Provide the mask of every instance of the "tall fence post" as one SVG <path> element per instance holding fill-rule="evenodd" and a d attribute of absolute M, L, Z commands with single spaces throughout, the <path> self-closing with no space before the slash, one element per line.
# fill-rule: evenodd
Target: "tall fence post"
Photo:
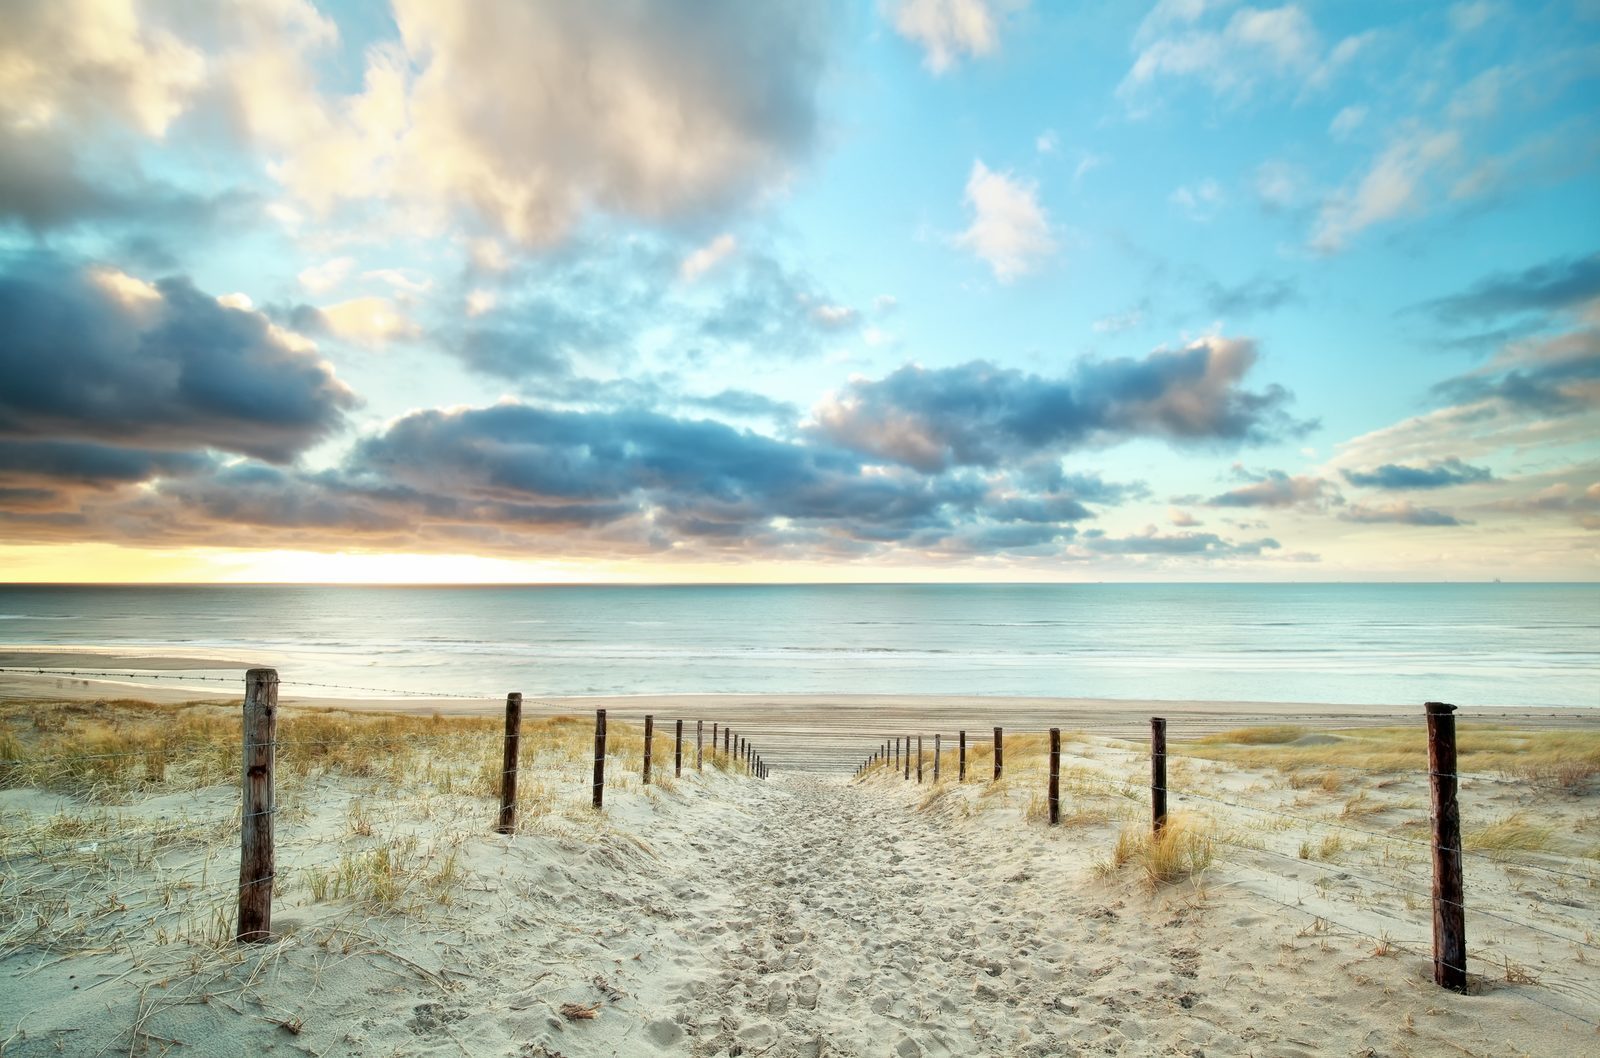
<path fill-rule="evenodd" d="M 731 739 L 731 728 L 723 728 L 723 751 L 725 757 L 730 753 Z"/>
<path fill-rule="evenodd" d="M 936 733 L 934 737 L 933 758 L 933 782 L 938 783 L 940 775 L 941 735 Z"/>
<path fill-rule="evenodd" d="M 897 737 L 894 741 L 894 765 L 897 772 L 901 763 L 901 740 Z"/>
<path fill-rule="evenodd" d="M 1049 821 L 1052 826 L 1059 823 L 1060 815 L 1059 781 L 1060 771 L 1060 728 L 1050 728 L 1048 797 Z"/>
<path fill-rule="evenodd" d="M 923 737 L 919 734 L 916 738 L 917 750 L 917 783 L 922 785 L 923 779 L 924 762 L 923 751 Z"/>
<path fill-rule="evenodd" d="M 1160 834 L 1166 823 L 1167 813 L 1166 742 L 1166 719 L 1158 717 L 1151 717 L 1151 782 L 1152 834 Z"/>
<path fill-rule="evenodd" d="M 966 749 L 967 743 L 965 729 L 959 731 L 958 739 L 959 745 L 959 763 L 958 782 L 964 782 L 966 777 Z"/>
<path fill-rule="evenodd" d="M 717 748 L 719 739 L 719 722 L 714 722 L 710 743 L 712 755 L 714 759 L 717 752 Z"/>
<path fill-rule="evenodd" d="M 279 679 L 276 669 L 256 667 L 246 672 L 242 724 L 241 841 L 240 885 L 238 894 L 237 941 L 259 943 L 271 940 L 271 916 L 275 871 L 274 820 L 274 770 Z"/>
<path fill-rule="evenodd" d="M 703 721 L 697 719 L 696 724 L 696 735 L 695 766 L 697 771 L 702 770 L 703 762 Z"/>
<path fill-rule="evenodd" d="M 904 781 L 910 781 L 911 759 L 911 740 L 910 736 L 906 736 L 905 740 L 904 767 Z"/>
<path fill-rule="evenodd" d="M 496 832 L 503 834 L 513 834 L 515 829 L 520 730 L 520 724 L 523 695 L 519 692 L 508 693 L 506 701 L 505 736 L 503 749 L 502 794 L 500 812 Z"/>
<path fill-rule="evenodd" d="M 679 718 L 675 723 L 674 778 L 681 777 L 682 763 L 683 721 Z"/>
<path fill-rule="evenodd" d="M 594 809 L 601 809 L 603 805 L 604 771 L 606 748 L 606 709 L 598 709 L 596 715 L 593 773 L 592 802 Z"/>
<path fill-rule="evenodd" d="M 996 726 L 993 730 L 993 758 L 994 767 L 993 778 L 996 782 L 1001 779 L 1003 770 L 1003 729 Z"/>
<path fill-rule="evenodd" d="M 653 746 L 654 720 L 653 715 L 647 715 L 644 719 L 644 742 L 642 771 L 644 784 L 648 785 L 651 781 Z"/>
<path fill-rule="evenodd" d="M 1464 993 L 1467 988 L 1464 894 L 1460 819 L 1458 801 L 1457 750 L 1454 705 L 1429 701 L 1425 704 L 1427 727 L 1433 836 L 1433 949 L 1435 981 L 1439 986 Z"/>

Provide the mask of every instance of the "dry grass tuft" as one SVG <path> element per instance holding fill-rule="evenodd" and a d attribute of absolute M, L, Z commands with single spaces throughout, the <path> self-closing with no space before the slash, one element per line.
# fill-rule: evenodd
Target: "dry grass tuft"
<path fill-rule="evenodd" d="M 562 1005 L 561 1012 L 568 1020 L 590 1020 L 596 1018 L 601 1004 L 597 1002 L 590 1005 L 584 1005 L 569 1002 Z"/>
<path fill-rule="evenodd" d="M 1493 856 L 1519 852 L 1538 852 L 1547 850 L 1551 846 L 1555 831 L 1553 827 L 1530 822 L 1522 812 L 1514 812 L 1504 818 L 1484 826 L 1466 830 L 1463 834 L 1463 848 L 1483 852 Z"/>
<path fill-rule="evenodd" d="M 1202 817 L 1186 814 L 1169 815 L 1160 834 L 1153 834 L 1145 827 L 1135 824 L 1122 828 L 1112 852 L 1110 866 L 1113 872 L 1131 865 L 1141 867 L 1147 888 L 1152 889 L 1199 875 L 1214 862 L 1215 852 L 1211 823 Z"/>

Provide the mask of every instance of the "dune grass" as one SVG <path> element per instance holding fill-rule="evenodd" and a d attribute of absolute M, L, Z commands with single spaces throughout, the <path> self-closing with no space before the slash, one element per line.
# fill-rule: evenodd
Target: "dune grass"
<path fill-rule="evenodd" d="M 1100 867 L 1102 875 L 1115 875 L 1131 865 L 1141 871 L 1144 885 L 1151 890 L 1200 875 L 1213 864 L 1216 855 L 1212 823 L 1203 817 L 1184 813 L 1168 815 L 1166 823 L 1159 833 L 1153 833 L 1148 825 L 1130 824 L 1120 830 L 1108 861 L 1103 861 Z"/>

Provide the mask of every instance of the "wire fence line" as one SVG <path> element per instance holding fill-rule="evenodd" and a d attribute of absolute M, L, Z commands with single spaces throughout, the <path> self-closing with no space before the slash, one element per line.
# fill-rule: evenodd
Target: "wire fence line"
<path fill-rule="evenodd" d="M 1576 924 L 1567 932 L 1504 911 L 1487 909 L 1461 895 L 1462 869 L 1468 862 L 1490 865 L 1506 872 L 1526 869 L 1600 888 L 1600 875 L 1466 848 L 1458 824 L 1441 829 L 1441 816 L 1459 819 L 1456 799 L 1460 780 L 1480 778 L 1494 785 L 1526 786 L 1526 781 L 1461 773 L 1456 757 L 1453 707 L 1428 706 L 1429 758 L 1444 761 L 1443 768 L 1430 764 L 1417 771 L 1434 792 L 1434 840 L 1426 841 L 1287 811 L 1278 807 L 1171 786 L 1167 780 L 1168 757 L 1201 758 L 1167 747 L 1165 719 L 1152 717 L 1150 749 L 1096 746 L 1094 755 L 1064 775 L 1061 766 L 1061 728 L 1051 728 L 1047 794 L 1050 823 L 1058 821 L 1063 777 L 1069 795 L 1109 794 L 1150 801 L 1153 841 L 1165 827 L 1167 798 L 1259 814 L 1302 829 L 1323 828 L 1360 835 L 1370 845 L 1427 853 L 1435 862 L 1435 886 L 1429 891 L 1315 859 L 1304 843 L 1298 856 L 1270 847 L 1268 840 L 1242 841 L 1216 828 L 1217 818 L 1202 840 L 1240 851 L 1227 855 L 1211 852 L 1210 858 L 1252 871 L 1284 884 L 1308 884 L 1301 875 L 1305 868 L 1322 874 L 1313 883 L 1323 901 L 1352 901 L 1367 896 L 1330 883 L 1344 880 L 1402 895 L 1409 910 L 1415 900 L 1434 907 L 1434 953 L 1427 953 L 1339 922 L 1340 927 L 1432 960 L 1437 983 L 1463 992 L 1468 985 L 1464 919 L 1488 920 L 1521 935 L 1561 944 L 1569 954 L 1564 957 L 1540 951 L 1517 959 L 1538 965 L 1545 975 L 1538 981 L 1564 997 L 1600 1003 L 1600 984 L 1577 979 L 1594 971 L 1585 951 L 1600 951 L 1592 929 Z M 896 736 L 885 740 L 856 765 L 856 781 L 875 775 L 910 782 L 914 755 L 918 783 L 923 782 L 922 736 Z M 1140 784 L 1104 771 L 1098 755 L 1108 749 L 1126 763 L 1149 762 L 1150 781 Z M 1239 852 L 1295 864 L 1294 875 L 1240 860 Z M 1600 1027 L 1592 1018 L 1522 992 L 1517 993 L 1585 1024 Z M 1572 906 L 1568 902 L 1522 891 L 1533 908 Z M 997 757 L 993 777 L 973 773 L 970 780 L 1000 780 L 1004 769 Z M 1480 950 L 1471 957 L 1494 964 L 1494 953 Z M 1454 883 L 1441 884 L 1439 872 L 1454 869 Z M 1519 972 L 1504 955 L 1508 983 Z M 1301 913 L 1310 914 L 1303 907 L 1273 900 Z M 1396 923 L 1423 928 L 1420 924 L 1396 917 Z M 1370 914 L 1381 914 L 1380 909 L 1357 905 Z M 1026 751 L 1037 754 L 1036 743 L 1029 743 Z M 1416 713 L 1402 717 L 1415 725 Z M 1334 922 L 1319 912 L 1313 917 Z"/>

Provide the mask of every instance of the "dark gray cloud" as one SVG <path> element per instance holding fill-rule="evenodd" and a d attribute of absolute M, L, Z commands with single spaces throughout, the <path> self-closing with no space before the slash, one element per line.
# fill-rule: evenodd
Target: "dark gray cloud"
<path fill-rule="evenodd" d="M 54 258 L 34 256 L 6 261 L 0 269 L 0 315 L 7 327 L 0 349 L 0 437 L 36 441 L 89 441 L 138 449 L 215 449 L 284 462 L 336 430 L 355 398 L 315 353 L 294 349 L 260 313 L 222 305 L 179 276 L 146 285 L 117 274 L 69 265 Z"/>
<path fill-rule="evenodd" d="M 1384 464 L 1367 471 L 1342 470 L 1342 475 L 1351 485 L 1391 490 L 1430 489 L 1495 480 L 1489 468 L 1465 464 L 1457 457 L 1452 457 L 1422 466 L 1399 464 Z"/>
<path fill-rule="evenodd" d="M 1474 524 L 1438 509 L 1414 505 L 1408 502 L 1375 505 L 1353 504 L 1337 516 L 1343 521 L 1365 524 L 1399 524 L 1423 527 L 1447 527 L 1464 526 Z"/>
<path fill-rule="evenodd" d="M 728 271 L 731 276 L 718 302 L 699 320 L 698 332 L 701 336 L 757 353 L 797 356 L 813 352 L 829 336 L 839 337 L 852 334 L 861 327 L 860 311 L 835 301 L 808 275 L 788 269 L 770 255 L 744 254 Z"/>
<path fill-rule="evenodd" d="M 1254 475 L 1236 467 L 1236 472 L 1250 483 L 1207 499 L 1205 505 L 1213 507 L 1246 508 L 1285 508 L 1320 509 L 1343 502 L 1336 486 L 1325 479 L 1313 476 L 1292 476 L 1281 470 L 1270 470 Z"/>
<path fill-rule="evenodd" d="M 1552 417 L 1588 411 L 1600 404 L 1600 329 L 1592 328 L 1567 332 L 1541 341 L 1513 345 L 1495 361 L 1477 371 L 1452 378 L 1433 387 L 1435 396 L 1458 405 L 1496 399 L 1520 412 Z"/>
<path fill-rule="evenodd" d="M 1278 549 L 1282 546 L 1273 538 L 1234 542 L 1212 533 L 1194 532 L 1163 534 L 1152 528 L 1144 533 L 1121 537 L 1113 537 L 1096 533 L 1084 533 L 1083 547 L 1098 554 L 1130 555 L 1189 556 L 1210 558 L 1258 557 L 1265 551 Z"/>
<path fill-rule="evenodd" d="M 1181 443 L 1259 443 L 1307 430 L 1283 410 L 1291 395 L 1277 384 L 1252 392 L 1240 384 L 1257 357 L 1255 344 L 1245 339 L 1208 338 L 1179 351 L 1160 350 L 1138 360 L 1124 358 L 1083 362 L 1071 375 L 1053 380 L 980 360 L 941 370 L 908 365 L 880 380 L 855 381 L 815 411 L 815 433 L 835 443 L 880 460 L 933 472 L 954 466 L 994 466 L 1036 454 L 1143 436 L 1163 437 Z"/>
<path fill-rule="evenodd" d="M 57 484 L 103 488 L 144 481 L 157 477 L 171 477 L 197 474 L 214 466 L 215 460 L 204 453 L 139 449 L 84 442 L 41 440 L 0 440 L 0 479 L 9 482 L 36 480 Z"/>
<path fill-rule="evenodd" d="M 1488 319 L 1503 315 L 1526 312 L 1542 313 L 1570 308 L 1600 296 L 1600 252 L 1583 257 L 1554 259 L 1514 273 L 1501 273 L 1485 278 L 1462 293 L 1424 303 L 1423 307 L 1441 320 L 1452 323 Z"/>

